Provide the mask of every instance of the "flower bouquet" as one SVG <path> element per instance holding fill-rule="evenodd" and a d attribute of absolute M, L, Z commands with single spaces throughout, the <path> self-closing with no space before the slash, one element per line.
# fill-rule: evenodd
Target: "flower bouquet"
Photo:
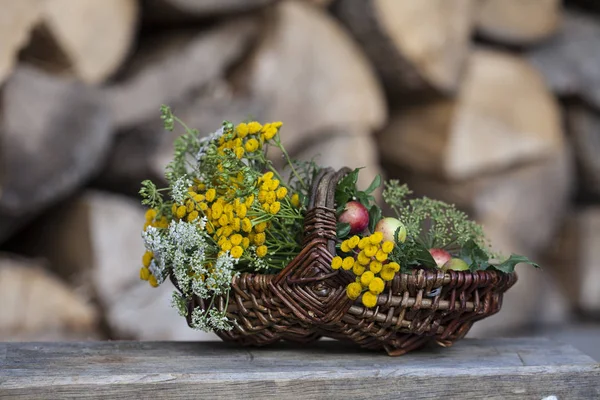
<path fill-rule="evenodd" d="M 379 175 L 365 191 L 356 187 L 359 170 L 322 168 L 314 163 L 291 159 L 282 144 L 280 136 L 281 122 L 262 124 L 252 120 L 235 125 L 227 121 L 215 132 L 203 138 L 175 116 L 163 105 L 162 116 L 166 130 L 173 130 L 177 122 L 186 132 L 175 141 L 175 155 L 166 170 L 167 188 L 159 189 L 151 181 L 144 181 L 141 188 L 142 203 L 148 207 L 142 236 L 147 251 L 143 256 L 140 277 L 154 287 L 170 280 L 174 286 L 173 304 L 192 328 L 216 332 L 222 339 L 250 345 L 263 345 L 282 340 L 308 342 L 325 336 L 354 342 L 365 348 L 384 349 L 391 355 L 400 355 L 432 341 L 448 346 L 465 335 L 474 322 L 500 311 L 503 293 L 516 282 L 515 265 L 522 262 L 536 265 L 523 256 L 513 255 L 504 259 L 491 251 L 481 227 L 452 205 L 426 198 L 413 198 L 409 189 L 397 181 L 381 182 Z M 394 216 L 384 217 L 372 194 L 383 185 L 383 201 Z M 271 152 L 279 152 L 287 164 L 278 171 L 270 160 Z"/>

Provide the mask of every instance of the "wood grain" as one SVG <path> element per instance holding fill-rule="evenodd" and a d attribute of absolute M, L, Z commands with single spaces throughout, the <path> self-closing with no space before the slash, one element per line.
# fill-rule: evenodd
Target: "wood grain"
<path fill-rule="evenodd" d="M 397 358 L 362 350 L 338 342 L 322 341 L 306 347 L 284 343 L 264 348 L 245 348 L 218 342 L 94 342 L 72 343 L 0 343 L 0 398 L 23 399 L 87 399 L 98 398 L 123 399 L 131 397 L 161 399 L 190 398 L 246 398 L 361 399 L 366 397 L 423 399 L 428 398 L 463 399 L 540 399 L 553 395 L 560 399 L 587 399 L 600 397 L 600 365 L 570 346 L 543 339 L 518 339 L 472 340 L 466 339 L 450 348 L 431 347 Z"/>

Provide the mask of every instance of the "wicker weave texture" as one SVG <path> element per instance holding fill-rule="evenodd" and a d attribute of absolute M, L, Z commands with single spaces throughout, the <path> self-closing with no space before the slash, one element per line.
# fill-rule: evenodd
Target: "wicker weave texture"
<path fill-rule="evenodd" d="M 336 225 L 334 197 L 336 184 L 349 169 L 334 171 L 327 168 L 316 177 L 305 219 L 303 249 L 288 266 L 277 275 L 251 274 L 245 273 L 233 278 L 229 302 L 219 298 L 212 306 L 222 310 L 227 306 L 227 315 L 233 322 L 233 330 L 216 332 L 223 340 L 237 342 L 244 345 L 265 345 L 282 340 L 309 342 L 324 336 L 354 342 L 362 347 L 372 349 L 385 349 L 389 355 L 396 356 L 418 348 L 432 341 L 444 346 L 449 346 L 466 335 L 473 323 L 498 312 L 501 307 L 503 293 L 516 283 L 517 275 L 492 271 L 463 272 L 417 269 L 410 273 L 398 274 L 378 298 L 376 307 L 369 309 L 347 297 L 345 287 L 356 278 L 350 271 L 332 270 L 330 264 L 335 253 Z M 205 308 L 209 305 L 195 296 L 188 304 L 188 323 L 191 323 L 191 312 L 198 306 Z"/>

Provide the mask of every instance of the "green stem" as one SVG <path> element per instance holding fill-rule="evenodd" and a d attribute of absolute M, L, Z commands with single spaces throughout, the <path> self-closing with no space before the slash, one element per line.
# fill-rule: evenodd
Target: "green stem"
<path fill-rule="evenodd" d="M 296 177 L 302 186 L 305 190 L 309 190 L 307 186 L 299 175 L 294 167 L 294 166 L 289 155 L 281 143 L 279 136 L 279 134 L 277 134 L 274 140 L 274 141 L 277 146 L 282 152 L 295 177 Z"/>

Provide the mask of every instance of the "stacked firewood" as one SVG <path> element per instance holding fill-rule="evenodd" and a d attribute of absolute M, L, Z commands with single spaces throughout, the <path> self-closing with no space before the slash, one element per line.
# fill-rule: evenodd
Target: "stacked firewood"
<path fill-rule="evenodd" d="M 481 221 L 497 249 L 522 253 L 546 266 L 543 272 L 522 269 L 519 284 L 507 295 L 502 313 L 478 325 L 476 334 L 600 313 L 600 231 L 600 68 L 600 15 L 593 2 L 548 0 L 84 0 L 0 0 L 0 292 L 0 338 L 102 338 L 191 339 L 200 337 L 170 307 L 168 286 L 153 290 L 138 282 L 143 214 L 136 194 L 143 179 L 161 180 L 177 132 L 165 133 L 158 115 L 161 104 L 170 104 L 177 115 L 205 135 L 217 128 L 225 118 L 236 122 L 248 118 L 284 121 L 283 138 L 293 157 L 314 158 L 323 165 L 364 167 L 363 184 L 379 173 L 408 182 L 415 192 L 455 203 Z"/>

